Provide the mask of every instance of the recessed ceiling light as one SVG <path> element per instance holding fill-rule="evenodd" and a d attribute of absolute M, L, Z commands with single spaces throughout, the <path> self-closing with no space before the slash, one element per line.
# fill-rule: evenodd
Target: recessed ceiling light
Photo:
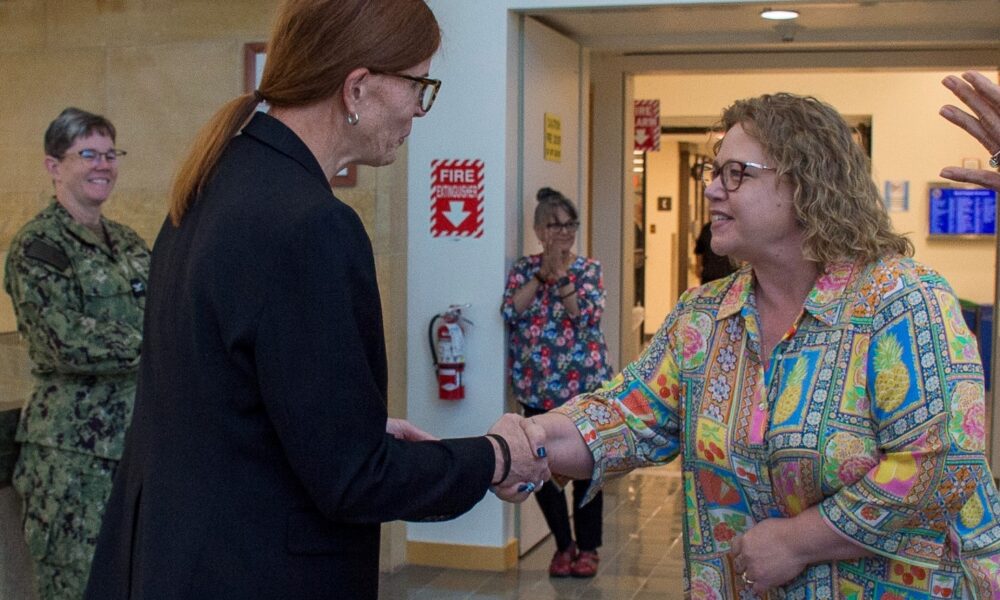
<path fill-rule="evenodd" d="M 761 18 L 772 20 L 789 20 L 799 18 L 799 12 L 794 10 L 765 8 L 760 14 Z"/>

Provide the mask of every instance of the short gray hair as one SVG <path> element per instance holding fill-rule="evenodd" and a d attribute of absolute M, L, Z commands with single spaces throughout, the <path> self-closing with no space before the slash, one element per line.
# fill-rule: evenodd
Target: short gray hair
<path fill-rule="evenodd" d="M 76 140 L 96 133 L 105 135 L 116 141 L 116 131 L 112 123 L 103 116 L 95 114 L 73 107 L 68 107 L 62 111 L 58 117 L 49 124 L 44 137 L 44 149 L 46 155 L 61 159 Z"/>

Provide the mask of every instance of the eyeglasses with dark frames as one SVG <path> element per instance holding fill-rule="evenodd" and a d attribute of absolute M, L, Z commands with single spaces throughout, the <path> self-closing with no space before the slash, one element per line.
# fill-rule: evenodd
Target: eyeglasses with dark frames
<path fill-rule="evenodd" d="M 548 223 L 544 226 L 550 231 L 555 232 L 561 231 L 567 233 L 575 233 L 579 227 L 579 221 L 557 222 Z"/>
<path fill-rule="evenodd" d="M 100 152 L 94 149 L 86 148 L 73 153 L 65 155 L 62 158 L 69 156 L 78 156 L 82 159 L 94 165 L 99 164 L 102 157 L 109 163 L 115 163 L 121 157 L 125 156 L 128 153 L 124 150 L 118 149 L 112 149 L 106 152 Z"/>
<path fill-rule="evenodd" d="M 737 191 L 740 187 L 746 174 L 747 168 L 776 171 L 776 168 L 753 162 L 747 162 L 730 160 L 717 167 L 711 163 L 703 163 L 701 170 L 701 179 L 707 188 L 716 178 L 721 177 L 723 187 L 726 191 L 733 192 Z"/>
<path fill-rule="evenodd" d="M 420 107 L 423 112 L 428 112 L 433 105 L 442 83 L 440 80 L 403 74 L 377 71 L 372 71 L 372 73 L 400 78 L 414 82 L 420 86 L 418 94 Z"/>

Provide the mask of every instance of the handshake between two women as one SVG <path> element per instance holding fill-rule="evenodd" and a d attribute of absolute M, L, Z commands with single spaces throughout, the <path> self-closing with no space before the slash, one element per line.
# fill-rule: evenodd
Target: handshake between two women
<path fill-rule="evenodd" d="M 496 459 L 490 490 L 498 497 L 508 502 L 521 503 L 552 476 L 546 429 L 538 416 L 528 419 L 513 413 L 503 415 L 489 430 L 485 437 L 489 440 L 493 447 Z M 397 438 L 409 441 L 433 441 L 439 439 L 402 419 L 389 418 L 386 432 Z M 581 437 L 577 445 L 586 448 Z M 563 473 L 570 476 L 575 473 Z"/>

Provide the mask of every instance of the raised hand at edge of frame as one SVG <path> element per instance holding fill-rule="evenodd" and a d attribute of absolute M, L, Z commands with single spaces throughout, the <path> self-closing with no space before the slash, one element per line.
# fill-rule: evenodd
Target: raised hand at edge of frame
<path fill-rule="evenodd" d="M 942 106 L 939 112 L 945 119 L 966 131 L 984 146 L 992 157 L 1000 153 L 1000 87 L 980 72 L 967 71 L 960 77 L 952 75 L 945 77 L 942 83 L 972 111 L 974 115 L 950 104 Z M 995 169 L 972 169 L 950 166 L 944 168 L 940 173 L 941 177 L 955 181 L 974 184 L 1000 191 L 1000 173 Z"/>

